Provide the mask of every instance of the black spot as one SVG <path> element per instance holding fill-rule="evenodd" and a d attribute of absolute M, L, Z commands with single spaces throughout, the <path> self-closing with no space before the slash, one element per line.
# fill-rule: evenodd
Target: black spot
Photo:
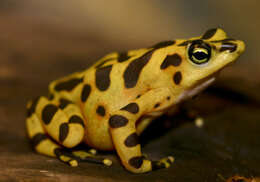
<path fill-rule="evenodd" d="M 139 138 L 137 134 L 138 133 L 133 133 L 131 134 L 126 138 L 124 142 L 125 146 L 130 147 L 134 147 L 139 144 Z"/>
<path fill-rule="evenodd" d="M 139 95 L 137 95 L 136 99 L 140 98 L 141 97 L 140 93 Z"/>
<path fill-rule="evenodd" d="M 43 121 L 46 125 L 50 123 L 53 117 L 58 110 L 58 107 L 52 104 L 49 104 L 45 106 L 42 112 L 42 119 Z"/>
<path fill-rule="evenodd" d="M 209 42 L 216 43 L 220 43 L 218 42 L 225 43 L 231 41 L 235 41 L 235 39 L 229 38 L 225 38 L 227 39 L 217 40 L 211 41 Z"/>
<path fill-rule="evenodd" d="M 182 57 L 177 54 L 172 54 L 174 55 L 168 55 L 164 60 L 160 67 L 161 69 L 165 69 L 170 66 L 171 66 L 171 65 L 176 67 L 180 65 L 182 60 L 181 58 Z"/>
<path fill-rule="evenodd" d="M 175 44 L 175 41 L 173 40 L 168 40 L 170 41 L 166 41 L 160 42 L 152 46 L 151 48 L 158 49 L 173 45 Z"/>
<path fill-rule="evenodd" d="M 63 91 L 61 90 L 69 91 L 73 90 L 77 85 L 83 82 L 83 78 L 74 78 L 72 79 L 58 83 L 57 86 L 56 84 L 54 89 L 57 91 Z"/>
<path fill-rule="evenodd" d="M 239 177 L 239 179 L 235 177 L 233 179 L 233 176 L 231 182 L 245 182 L 249 180 L 247 180 L 241 179 L 244 177 Z M 252 180 L 252 181 L 256 181 L 254 180 Z M 251 181 L 251 180 L 250 180 L 250 181 Z"/>
<path fill-rule="evenodd" d="M 64 156 L 71 156 L 71 153 L 67 150 L 63 148 L 64 149 L 60 148 L 56 148 L 55 147 L 54 152 L 57 157 Z"/>
<path fill-rule="evenodd" d="M 161 162 L 157 161 L 152 161 L 152 171 L 154 171 L 160 169 L 166 168 L 165 164 Z"/>
<path fill-rule="evenodd" d="M 115 115 L 111 116 L 109 120 L 109 124 L 111 128 L 119 128 L 124 126 L 127 125 L 128 121 L 128 119 L 123 116 L 119 115 Z"/>
<path fill-rule="evenodd" d="M 33 100 L 31 105 L 29 109 L 28 107 L 27 113 L 27 117 L 30 117 L 35 111 L 37 104 L 40 99 L 40 97 L 37 97 L 37 98 Z"/>
<path fill-rule="evenodd" d="M 222 52 L 228 50 L 231 52 L 232 52 L 236 51 L 237 47 L 237 45 L 233 43 L 227 42 L 228 43 L 224 43 L 221 45 L 220 52 Z"/>
<path fill-rule="evenodd" d="M 125 110 L 129 112 L 134 114 L 138 113 L 139 109 L 139 106 L 135 103 L 131 103 L 129 104 L 121 109 L 121 110 Z"/>
<path fill-rule="evenodd" d="M 86 102 L 87 99 L 90 94 L 91 90 L 91 86 L 87 84 L 85 84 L 82 90 L 81 96 L 81 100 L 82 102 Z"/>
<path fill-rule="evenodd" d="M 143 68 L 148 62 L 150 59 L 152 55 L 153 51 L 149 51 L 142 56 L 132 61 L 128 66 L 125 71 L 123 77 L 124 75 L 124 79 L 125 87 L 128 88 L 133 88 L 136 84 L 138 80 L 140 74 Z"/>
<path fill-rule="evenodd" d="M 55 148 L 54 151 L 55 155 L 58 157 L 62 155 L 62 149 L 60 148 Z"/>
<path fill-rule="evenodd" d="M 198 95 L 194 95 L 194 97 L 193 95 L 191 99 L 195 99 L 199 96 Z"/>
<path fill-rule="evenodd" d="M 129 164 L 133 167 L 138 169 L 139 168 L 142 166 L 143 162 L 143 156 L 136 156 L 138 157 L 134 157 L 129 160 Z"/>
<path fill-rule="evenodd" d="M 49 100 L 53 100 L 54 99 L 54 95 L 53 94 L 49 94 L 48 98 Z"/>
<path fill-rule="evenodd" d="M 202 37 L 202 39 L 209 39 L 213 37 L 217 31 L 217 28 L 213 28 L 215 29 L 210 29 L 207 31 L 206 32 Z"/>
<path fill-rule="evenodd" d="M 63 98 L 58 101 L 60 102 L 59 107 L 60 109 L 64 109 L 67 105 L 71 104 L 72 102 L 66 99 L 63 99 Z"/>
<path fill-rule="evenodd" d="M 179 46 L 186 46 L 192 41 L 188 40 L 183 42 L 179 44 L 177 45 Z"/>
<path fill-rule="evenodd" d="M 45 134 L 41 133 L 37 133 L 36 136 L 35 134 L 31 140 L 32 145 L 34 148 L 37 147 L 38 144 L 44 140 L 48 139 L 48 138 Z"/>
<path fill-rule="evenodd" d="M 84 121 L 78 116 L 76 115 L 74 115 L 70 117 L 69 122 L 69 123 L 73 123 L 83 125 L 81 126 L 85 127 Z"/>
<path fill-rule="evenodd" d="M 110 73 L 112 69 L 112 65 L 108 65 L 110 66 L 101 67 L 103 68 L 98 68 L 96 71 L 96 84 L 97 88 L 101 91 L 103 91 L 107 90 L 110 85 Z"/>
<path fill-rule="evenodd" d="M 169 159 L 169 158 L 165 161 L 170 164 L 173 162 Z"/>
<path fill-rule="evenodd" d="M 130 55 L 129 57 L 127 52 L 120 52 L 122 53 L 118 53 L 118 62 L 122 62 L 127 61 L 130 57 Z"/>
<path fill-rule="evenodd" d="M 101 67 L 106 63 L 112 60 L 115 60 L 115 58 L 109 58 L 102 61 L 102 62 L 98 64 L 95 68 L 100 68 Z"/>
<path fill-rule="evenodd" d="M 156 108 L 160 106 L 160 103 L 158 103 L 154 105 L 154 108 Z"/>
<path fill-rule="evenodd" d="M 176 85 L 180 84 L 180 83 L 182 79 L 182 75 L 180 71 L 179 71 L 175 73 L 173 77 L 174 82 Z"/>
<path fill-rule="evenodd" d="M 246 180 L 244 179 L 232 179 L 232 182 L 246 182 Z M 254 181 L 254 180 L 253 179 L 253 181 Z"/>
<path fill-rule="evenodd" d="M 62 142 L 66 139 L 67 135 L 68 135 L 69 129 L 68 123 L 63 123 L 60 125 L 59 134 L 59 141 Z"/>
<path fill-rule="evenodd" d="M 96 111 L 97 114 L 101 116 L 105 116 L 106 112 L 104 107 L 102 106 L 98 106 L 98 107 Z"/>
<path fill-rule="evenodd" d="M 171 97 L 169 96 L 168 95 L 167 100 L 170 100 Z"/>

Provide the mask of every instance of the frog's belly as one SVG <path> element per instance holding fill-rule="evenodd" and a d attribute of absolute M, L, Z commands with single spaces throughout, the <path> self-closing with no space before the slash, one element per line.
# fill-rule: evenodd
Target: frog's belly
<path fill-rule="evenodd" d="M 110 134 L 108 124 L 108 120 L 100 120 L 95 123 L 93 122 L 87 122 L 86 125 L 84 141 L 88 146 L 95 148 L 95 149 L 108 151 L 113 150 L 115 149 L 113 143 L 112 138 Z M 150 115 L 140 118 L 136 124 L 137 132 L 139 134 L 141 134 L 150 123 L 153 120 L 162 114 L 164 113 L 159 112 L 161 113 L 157 112 L 159 113 L 154 113 Z"/>
<path fill-rule="evenodd" d="M 99 150 L 103 150 L 107 151 L 115 149 L 113 143 L 111 135 L 109 131 L 109 126 L 108 121 L 109 119 L 105 117 L 103 118 L 95 116 L 93 117 L 85 117 L 88 118 L 85 122 L 85 133 L 84 142 L 89 146 Z M 137 134 L 141 134 L 145 128 L 149 125 L 152 120 L 163 114 L 163 112 L 155 112 L 145 115 L 148 117 L 141 117 L 141 121 L 140 119 L 136 124 L 137 124 Z"/>
<path fill-rule="evenodd" d="M 108 120 L 99 120 L 101 121 L 97 121 L 96 124 L 94 124 L 90 122 L 92 124 L 87 123 L 86 125 L 84 141 L 88 146 L 95 148 L 95 149 L 108 151 L 109 150 L 114 150 L 114 146 L 112 140 L 112 138 L 110 134 L 108 124 Z"/>

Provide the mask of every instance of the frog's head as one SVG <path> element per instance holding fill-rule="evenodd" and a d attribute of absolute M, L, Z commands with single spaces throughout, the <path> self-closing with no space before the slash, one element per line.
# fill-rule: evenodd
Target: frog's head
<path fill-rule="evenodd" d="M 232 39 L 227 37 L 226 33 L 222 29 L 218 28 L 216 29 L 210 29 L 200 37 L 196 37 L 186 40 L 177 40 L 178 46 L 178 51 L 182 58 L 181 70 L 179 74 L 175 74 L 174 78 L 177 83 L 180 82 L 179 84 L 185 93 L 185 94 L 181 96 L 186 98 L 194 95 L 209 85 L 214 81 L 217 74 L 225 67 L 236 60 L 241 54 L 245 49 L 245 45 L 243 41 L 239 40 Z"/>

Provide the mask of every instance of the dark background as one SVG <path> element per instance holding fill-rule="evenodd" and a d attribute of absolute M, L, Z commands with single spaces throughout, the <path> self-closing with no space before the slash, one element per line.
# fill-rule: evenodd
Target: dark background
<path fill-rule="evenodd" d="M 29 181 L 39 180 L 47 181 L 73 180 L 114 181 L 132 180 L 141 181 L 188 181 L 220 181 L 236 174 L 248 177 L 260 176 L 259 166 L 260 160 L 259 156 L 260 150 L 259 140 L 260 136 L 259 96 L 260 86 L 260 50 L 259 45 L 260 15 L 259 10 L 260 2 L 256 0 L 220 0 L 216 1 L 198 0 L 194 1 L 182 0 L 171 1 L 141 0 L 96 0 L 78 0 L 70 1 L 46 0 L 42 1 L 28 0 L 24 1 L 14 0 L 0 1 L 0 168 L 0 180 Z M 54 159 L 38 155 L 32 152 L 25 136 L 24 122 L 25 118 L 25 104 L 28 99 L 46 93 L 48 83 L 52 80 L 67 74 L 84 69 L 106 53 L 150 46 L 159 41 L 180 38 L 187 38 L 200 35 L 208 29 L 214 27 L 221 27 L 233 38 L 244 40 L 247 47 L 245 52 L 233 66 L 224 70 L 220 76 L 217 83 L 198 98 L 188 104 L 197 110 L 205 119 L 206 125 L 201 129 L 196 128 L 194 123 L 180 117 L 184 124 L 177 125 L 167 123 L 177 122 L 176 118 L 170 119 L 163 118 L 148 130 L 144 136 L 146 144 L 143 150 L 154 158 L 172 154 L 176 157 L 176 163 L 169 169 L 138 176 L 132 175 L 124 170 L 113 154 L 107 154 L 115 163 L 112 168 L 106 168 L 102 166 L 90 164 L 83 164 L 78 168 L 70 168 Z M 156 128 L 161 128 L 157 133 Z"/>

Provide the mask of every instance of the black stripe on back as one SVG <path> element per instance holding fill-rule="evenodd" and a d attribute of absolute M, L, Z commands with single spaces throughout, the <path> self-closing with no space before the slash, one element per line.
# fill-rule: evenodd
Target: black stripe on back
<path fill-rule="evenodd" d="M 74 79 L 67 80 L 56 84 L 54 88 L 57 91 L 61 91 L 66 90 L 64 91 L 69 91 L 73 90 L 76 86 L 82 82 L 83 82 L 83 78 L 72 78 Z"/>
<path fill-rule="evenodd" d="M 118 54 L 118 62 L 122 62 L 127 61 L 130 57 L 130 55 L 129 57 L 127 52 L 121 52 L 119 53 Z"/>
<path fill-rule="evenodd" d="M 153 51 L 149 51 L 142 56 L 136 59 L 131 62 L 130 63 L 126 69 L 123 75 L 124 79 L 125 87 L 128 88 L 132 88 L 136 85 L 140 74 L 145 65 L 148 63 L 153 53 Z"/>
<path fill-rule="evenodd" d="M 175 41 L 174 40 L 171 40 L 167 41 L 163 41 L 156 44 L 151 47 L 151 48 L 158 49 L 170 46 L 175 44 Z"/>
<path fill-rule="evenodd" d="M 110 73 L 112 69 L 112 65 L 108 65 L 110 66 L 101 67 L 103 68 L 98 68 L 96 71 L 96 84 L 97 88 L 101 91 L 104 91 L 108 89 L 110 85 Z"/>
<path fill-rule="evenodd" d="M 190 43 L 192 42 L 189 40 L 183 42 L 179 44 L 177 45 L 179 46 L 186 46 Z"/>
<path fill-rule="evenodd" d="M 217 28 L 212 28 L 214 29 L 210 29 L 205 32 L 207 33 L 204 33 L 204 36 L 203 34 L 202 39 L 209 39 L 213 37 L 217 31 Z"/>
<path fill-rule="evenodd" d="M 103 66 L 105 64 L 110 61 L 115 60 L 115 58 L 109 58 L 102 61 L 102 62 L 98 64 L 95 68 L 99 68 Z"/>
<path fill-rule="evenodd" d="M 90 94 L 91 90 L 91 86 L 89 84 L 85 84 L 83 87 L 81 95 L 81 100 L 82 102 L 86 102 L 86 101 Z"/>

